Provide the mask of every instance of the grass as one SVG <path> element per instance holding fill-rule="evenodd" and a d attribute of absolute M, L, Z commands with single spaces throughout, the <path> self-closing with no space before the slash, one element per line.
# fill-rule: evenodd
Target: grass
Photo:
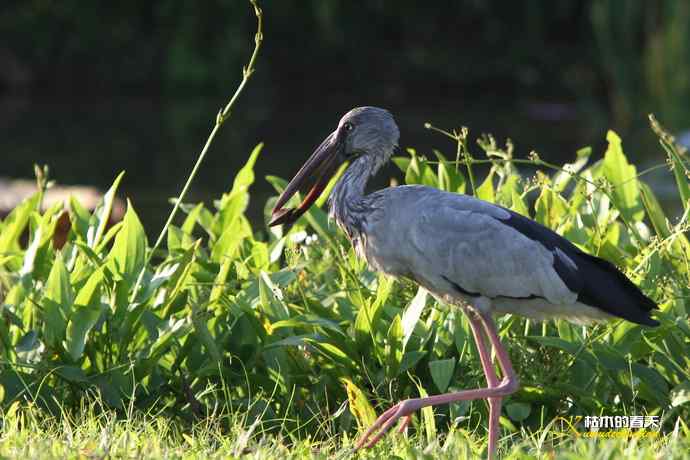
<path fill-rule="evenodd" d="M 212 205 L 184 202 L 184 194 L 215 135 L 254 67 L 249 65 L 239 90 L 217 119 L 212 132 L 162 232 L 152 247 L 131 201 L 122 222 L 107 226 L 113 201 L 123 177 L 121 173 L 93 214 L 75 200 L 43 210 L 40 205 L 49 180 L 39 168 L 37 193 L 20 204 L 0 224 L 0 457 L 15 458 L 200 458 L 350 458 L 353 438 L 394 400 L 485 385 L 466 318 L 411 283 L 371 272 L 329 221 L 321 199 L 288 232 L 249 221 L 245 215 L 262 145 L 256 147 L 228 190 Z M 515 158 L 511 141 L 501 147 L 492 136 L 483 135 L 470 147 L 468 130 L 446 131 L 427 125 L 453 141 L 455 162 L 438 150 L 427 156 L 413 151 L 393 159 L 408 184 L 422 184 L 456 193 L 468 193 L 534 218 L 593 254 L 611 260 L 661 306 L 655 316 L 662 325 L 652 329 L 621 321 L 585 328 L 562 321 L 539 323 L 508 315 L 496 321 L 523 387 L 504 401 L 502 450 L 503 458 L 683 458 L 690 449 L 686 421 L 690 415 L 690 249 L 690 162 L 685 151 L 651 118 L 662 152 L 660 167 L 667 167 L 685 213 L 678 219 L 668 218 L 643 176 L 625 157 L 621 138 L 609 131 L 603 158 L 595 162 L 592 148 L 579 149 L 572 164 L 554 166 L 533 153 L 527 158 Z M 409 437 L 390 435 L 360 458 L 475 458 L 485 453 L 486 406 L 480 402 L 424 409 L 414 417 Z M 561 427 L 561 421 L 588 415 L 652 415 L 660 417 L 662 431 L 657 439 L 587 439 Z M 287 184 L 282 178 L 267 177 L 278 193 Z M 266 218 L 275 200 L 265 202 Z M 174 221 L 178 209 L 185 217 Z"/>
<path fill-rule="evenodd" d="M 430 443 L 416 436 L 390 435 L 372 449 L 356 453 L 352 452 L 353 440 L 346 434 L 333 436 L 324 440 L 296 439 L 287 434 L 266 433 L 259 422 L 247 426 L 241 414 L 208 417 L 186 427 L 162 415 L 136 413 L 123 417 L 111 411 L 103 411 L 103 404 L 93 399 L 74 415 L 50 416 L 40 409 L 29 406 L 12 408 L 4 414 L 0 440 L 0 458 L 63 459 L 140 458 L 199 459 L 233 458 L 252 459 L 381 459 L 444 459 L 453 460 L 474 459 L 483 454 L 487 441 L 482 428 L 471 429 L 460 424 Z M 626 438 L 598 439 L 579 437 L 572 432 L 555 430 L 550 426 L 531 432 L 524 431 L 502 438 L 500 446 L 501 459 L 565 459 L 572 460 L 645 459 L 690 459 L 690 438 L 687 425 L 679 424 L 673 432 L 654 438 L 630 439 Z"/>

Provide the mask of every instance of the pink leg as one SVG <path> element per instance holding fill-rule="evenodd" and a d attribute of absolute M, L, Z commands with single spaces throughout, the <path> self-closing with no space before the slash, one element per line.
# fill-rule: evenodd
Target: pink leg
<path fill-rule="evenodd" d="M 493 388 L 497 387 L 499 382 L 489 353 L 485 346 L 485 340 L 486 332 L 483 331 L 484 327 L 481 317 L 470 312 L 467 317 L 472 330 L 478 350 L 482 365 L 487 381 L 488 387 Z M 497 443 L 500 432 L 499 423 L 501 408 L 502 398 L 498 397 L 488 398 L 489 408 L 489 434 L 488 445 L 489 459 L 491 459 L 496 451 Z"/>
<path fill-rule="evenodd" d="M 494 323 L 489 315 L 481 315 L 478 320 L 482 322 L 486 333 L 492 345 L 504 376 L 503 380 L 499 383 L 494 370 L 493 374 L 486 372 L 488 368 L 493 371 L 490 360 L 477 323 L 471 324 L 484 369 L 489 383 L 495 379 L 496 385 L 492 387 L 431 396 L 430 397 L 409 399 L 401 402 L 385 411 L 367 431 L 356 445 L 356 449 L 374 446 L 399 418 L 404 417 L 403 425 L 407 424 L 412 413 L 424 407 L 451 403 L 459 401 L 481 399 L 499 399 L 517 390 L 519 382 L 510 362 L 506 350 L 500 342 Z M 495 431 L 491 428 L 493 419 L 498 420 L 498 414 L 494 414 L 490 421 L 490 436 L 489 457 L 492 458 L 498 429 L 497 422 Z M 481 340 L 476 340 L 479 335 Z"/>

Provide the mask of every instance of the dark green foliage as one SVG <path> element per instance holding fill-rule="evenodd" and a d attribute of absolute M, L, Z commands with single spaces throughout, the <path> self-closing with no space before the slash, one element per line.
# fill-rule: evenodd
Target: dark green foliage
<path fill-rule="evenodd" d="M 2 291 L 0 313 L 0 404 L 6 408 L 16 401 L 33 401 L 49 410 L 78 408 L 86 393 L 97 392 L 108 407 L 121 412 L 157 410 L 186 421 L 215 412 L 247 411 L 247 424 L 261 417 L 265 427 L 286 428 L 296 436 L 329 437 L 317 422 L 333 414 L 337 430 L 365 425 L 392 400 L 484 385 L 482 371 L 464 315 L 437 302 L 408 281 L 396 281 L 370 272 L 321 209 L 315 206 L 285 236 L 280 229 L 253 228 L 245 216 L 260 145 L 236 178 L 232 188 L 209 208 L 202 204 L 184 204 L 185 220 L 168 231 L 167 250 L 155 254 L 152 262 L 144 267 L 149 241 L 130 202 L 124 221 L 108 229 L 105 224 L 121 175 L 100 206 L 90 215 L 73 199 L 69 204 L 71 228 L 66 246 L 57 251 L 51 241 L 61 209 L 57 207 L 39 213 L 40 192 L 22 204 L 0 224 L 0 276 Z M 557 416 L 649 413 L 663 415 L 667 427 L 688 414 L 690 336 L 688 299 L 690 245 L 686 237 L 687 212 L 676 224 L 666 218 L 655 197 L 625 158 L 619 138 L 611 131 L 604 159 L 586 166 L 591 150 L 581 150 L 574 163 L 547 175 L 553 167 L 535 156 L 530 160 L 513 160 L 511 147 L 500 148 L 490 136 L 479 141 L 486 158 L 471 157 L 465 132 L 451 136 L 459 142 L 458 163 L 437 152 L 431 160 L 414 153 L 395 160 L 408 182 L 470 192 L 536 218 L 588 251 L 613 261 L 660 304 L 660 327 L 652 329 L 620 321 L 587 329 L 561 321 L 538 323 L 507 315 L 498 323 L 524 387 L 506 402 L 504 427 L 540 427 Z M 461 404 L 421 412 L 420 420 L 428 437 L 459 416 L 468 415 L 473 424 L 486 415 L 484 404 Z M 687 161 L 668 136 L 661 141 L 673 165 L 680 197 L 688 197 Z M 522 176 L 518 170 L 524 162 L 540 168 L 533 179 Z M 480 183 L 474 170 L 480 163 L 492 169 Z M 131 291 L 142 268 L 144 280 L 136 293 Z M 268 178 L 279 192 L 286 182 L 277 178 Z M 351 410 L 337 410 L 349 397 Z M 29 244 L 19 243 L 26 232 Z"/>

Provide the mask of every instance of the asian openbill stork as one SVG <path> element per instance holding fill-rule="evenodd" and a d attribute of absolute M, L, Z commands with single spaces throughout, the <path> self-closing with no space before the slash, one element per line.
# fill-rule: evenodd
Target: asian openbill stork
<path fill-rule="evenodd" d="M 506 351 L 499 339 L 492 315 L 509 313 L 537 319 L 562 318 L 581 324 L 616 317 L 647 326 L 659 325 L 649 314 L 657 306 L 611 263 L 582 251 L 558 234 L 530 219 L 503 207 L 468 196 L 416 185 L 392 187 L 365 195 L 366 183 L 389 159 L 398 145 L 399 130 L 389 111 L 374 107 L 358 107 L 344 115 L 335 130 L 320 145 L 288 185 L 276 203 L 270 225 L 292 224 L 311 206 L 343 163 L 349 161 L 349 166 L 333 189 L 330 199 L 330 214 L 347 235 L 358 253 L 373 268 L 393 276 L 413 279 L 440 301 L 459 306 L 467 315 L 489 387 L 402 401 L 384 412 L 358 442 L 357 448 L 372 446 L 402 417 L 401 430 L 408 424 L 412 413 L 423 407 L 467 400 L 487 399 L 489 404 L 489 458 L 493 457 L 497 443 L 502 398 L 516 391 L 519 383 Z M 284 205 L 299 189 L 307 193 L 298 208 L 286 209 Z M 492 346 L 503 376 L 500 380 L 496 373 L 485 340 Z"/>

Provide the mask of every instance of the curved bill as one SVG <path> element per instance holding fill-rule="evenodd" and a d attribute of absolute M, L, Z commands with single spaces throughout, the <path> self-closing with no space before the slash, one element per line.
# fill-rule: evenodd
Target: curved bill
<path fill-rule="evenodd" d="M 301 168 L 280 196 L 272 212 L 272 216 L 269 226 L 273 226 L 281 224 L 292 224 L 307 211 L 310 206 L 316 201 L 340 166 L 342 155 L 340 155 L 343 145 L 342 139 L 339 131 L 334 131 L 321 144 Z M 297 208 L 283 208 L 289 199 L 299 191 L 304 194 L 304 198 Z"/>

